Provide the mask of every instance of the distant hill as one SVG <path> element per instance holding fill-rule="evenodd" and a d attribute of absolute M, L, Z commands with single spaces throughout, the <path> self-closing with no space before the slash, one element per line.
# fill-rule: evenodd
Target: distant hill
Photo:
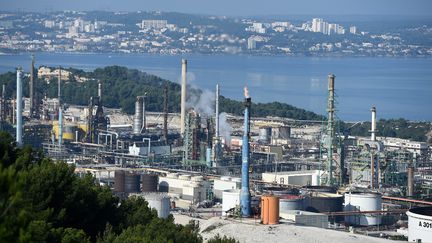
<path fill-rule="evenodd" d="M 138 70 L 119 66 L 108 66 L 103 68 L 98 68 L 91 72 L 84 72 L 83 70 L 71 69 L 66 69 L 81 77 L 89 78 L 88 82 L 77 82 L 75 78 L 71 77 L 69 82 L 64 83 L 62 89 L 62 98 L 67 104 L 83 105 L 87 105 L 90 97 L 97 95 L 97 80 L 102 81 L 103 91 L 103 102 L 104 106 L 112 108 L 121 108 L 125 113 L 132 114 L 134 111 L 134 104 L 136 96 L 142 95 L 147 92 L 146 107 L 148 111 L 163 111 L 163 89 L 165 84 L 168 84 L 169 95 L 168 112 L 180 112 L 180 85 L 178 84 Z M 252 116 L 258 117 L 273 116 L 305 120 L 323 120 L 324 117 L 312 112 L 286 104 L 277 102 L 270 103 L 254 103 L 253 106 Z M 236 115 L 242 115 L 243 111 L 243 107 L 242 102 L 220 96 L 220 111 Z M 41 80 L 36 83 L 36 92 L 41 96 L 46 94 L 49 97 L 57 97 L 57 79 L 53 78 L 49 84 Z M 0 75 L 0 83 L 6 83 L 9 96 L 14 93 L 16 76 L 15 73 L 10 72 Z M 28 96 L 28 77 L 24 77 L 24 96 Z M 199 97 L 202 91 L 193 89 L 189 92 L 194 96 Z M 209 103 L 208 106 L 213 106 L 213 103 Z"/>
<path fill-rule="evenodd" d="M 153 75 L 134 69 L 118 66 L 108 66 L 103 68 L 98 68 L 91 72 L 71 68 L 67 69 L 77 76 L 88 78 L 88 82 L 78 82 L 73 75 L 69 81 L 64 83 L 62 89 L 62 98 L 67 104 L 82 105 L 88 105 L 90 97 L 97 95 L 97 80 L 103 81 L 103 105 L 110 108 L 120 108 L 129 115 L 133 113 L 136 96 L 147 93 L 146 106 L 147 111 L 163 111 L 163 92 L 164 84 L 168 85 L 169 95 L 168 112 L 180 112 L 180 85 Z M 403 119 L 378 120 L 378 136 L 396 137 L 421 141 L 432 140 L 427 134 L 431 132 L 432 126 L 431 122 L 411 122 Z M 256 117 L 274 116 L 302 120 L 326 120 L 324 116 L 280 102 L 272 102 L 268 103 L 253 103 L 251 116 Z M 231 99 L 220 96 L 220 111 L 236 115 L 243 115 L 243 105 L 241 101 Z M 50 97 L 57 97 L 57 79 L 53 78 L 48 85 L 45 81 L 39 80 L 35 84 L 36 94 L 40 97 L 46 95 Z M 341 122 L 340 131 L 349 130 L 350 134 L 360 136 L 369 136 L 370 123 L 366 122 L 349 128 L 351 125 Z M 6 84 L 7 97 L 14 96 L 16 88 L 16 74 L 12 72 L 0 74 L 0 84 Z M 205 91 L 190 88 L 190 94 L 195 97 L 205 99 Z M 24 76 L 24 96 L 28 97 L 28 77 Z M 213 101 L 201 102 L 201 106 L 213 107 Z"/>

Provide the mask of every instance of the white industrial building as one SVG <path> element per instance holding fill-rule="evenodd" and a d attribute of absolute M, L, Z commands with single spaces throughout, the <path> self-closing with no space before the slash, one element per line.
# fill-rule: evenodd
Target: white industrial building
<path fill-rule="evenodd" d="M 262 173 L 262 181 L 270 183 L 278 183 L 288 185 L 293 185 L 302 186 L 309 185 L 316 186 L 320 185 L 320 178 L 324 172 L 319 170 L 309 170 L 305 171 L 296 171 L 282 172 Z"/>
<path fill-rule="evenodd" d="M 204 180 L 202 176 L 180 175 L 176 173 L 172 173 L 164 177 L 159 177 L 159 191 L 163 192 L 167 192 L 171 197 L 185 200 L 190 202 L 194 204 L 201 202 L 207 199 L 207 196 L 210 189 L 210 184 L 208 181 Z"/>
<path fill-rule="evenodd" d="M 146 142 L 134 142 L 132 146 L 129 146 L 129 154 L 132 155 L 148 156 L 151 155 L 169 155 L 171 152 L 171 147 L 168 145 L 163 144 L 165 143 L 154 142 L 150 143 L 150 147 L 148 141 L 144 141 Z"/>
<path fill-rule="evenodd" d="M 386 148 L 390 150 L 405 149 L 409 151 L 418 155 L 423 155 L 427 154 L 428 146 L 426 142 L 420 142 L 397 138 L 386 138 L 378 137 L 378 140 L 381 140 Z"/>
<path fill-rule="evenodd" d="M 222 176 L 220 179 L 216 179 L 215 178 L 213 187 L 214 197 L 218 199 L 222 199 L 222 197 L 223 191 L 227 190 L 231 190 L 240 189 L 241 187 L 241 178 L 234 177 L 234 178 L 226 176 Z"/>

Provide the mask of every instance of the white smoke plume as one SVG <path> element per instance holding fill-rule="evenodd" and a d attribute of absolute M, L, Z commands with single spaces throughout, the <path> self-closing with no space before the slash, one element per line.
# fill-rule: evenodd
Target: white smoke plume
<path fill-rule="evenodd" d="M 219 116 L 219 128 L 220 136 L 223 137 L 227 146 L 230 146 L 231 138 L 232 127 L 231 126 L 228 122 L 227 117 L 228 114 L 224 112 L 221 112 Z"/>
<path fill-rule="evenodd" d="M 215 98 L 215 93 L 208 90 L 204 90 L 199 94 L 194 93 L 189 91 L 189 95 L 186 106 L 188 108 L 192 108 L 197 112 L 203 115 L 208 116 L 214 116 Z"/>

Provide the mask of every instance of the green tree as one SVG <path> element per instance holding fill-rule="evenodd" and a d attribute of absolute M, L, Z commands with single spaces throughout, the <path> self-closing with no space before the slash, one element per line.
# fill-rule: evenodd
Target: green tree
<path fill-rule="evenodd" d="M 238 243 L 238 241 L 233 238 L 225 236 L 221 237 L 218 233 L 217 235 L 207 241 L 209 243 Z"/>

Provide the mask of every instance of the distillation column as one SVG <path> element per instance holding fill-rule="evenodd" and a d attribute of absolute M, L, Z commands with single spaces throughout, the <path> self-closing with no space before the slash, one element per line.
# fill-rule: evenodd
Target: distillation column
<path fill-rule="evenodd" d="M 141 132 L 142 127 L 143 123 L 143 97 L 141 96 L 137 96 L 135 104 L 135 113 L 133 121 L 133 133 L 136 134 L 140 134 Z"/>

